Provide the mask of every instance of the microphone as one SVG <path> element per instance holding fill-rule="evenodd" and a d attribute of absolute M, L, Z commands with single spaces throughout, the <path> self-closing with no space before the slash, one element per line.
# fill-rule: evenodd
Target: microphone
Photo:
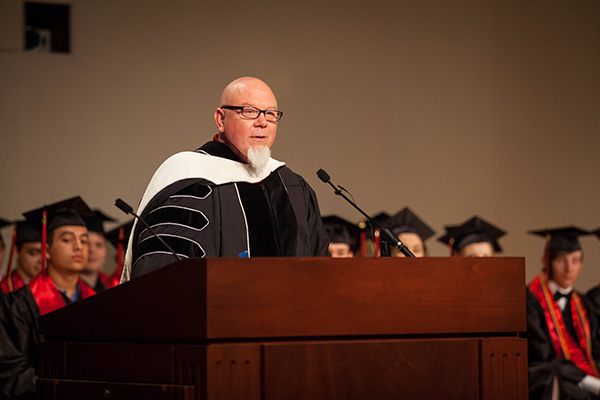
<path fill-rule="evenodd" d="M 338 185 L 337 187 L 331 182 L 329 174 L 322 169 L 318 169 L 317 175 L 321 181 L 330 185 L 334 189 L 334 193 L 342 197 L 364 216 L 367 218 L 370 223 L 380 229 L 382 239 L 389 243 L 391 245 L 397 248 L 407 257 L 415 257 L 413 253 L 408 249 L 390 229 L 384 229 L 374 220 L 355 204 L 355 203 L 342 193 L 342 188 Z"/>
<path fill-rule="evenodd" d="M 148 225 L 148 223 L 134 212 L 132 207 L 124 201 L 119 198 L 115 200 L 115 205 L 126 214 L 130 214 L 143 223 L 153 236 L 159 240 L 172 254 L 180 262 L 182 259 L 159 235 L 155 233 L 153 229 Z"/>
<path fill-rule="evenodd" d="M 329 183 L 330 181 L 330 177 L 328 173 L 322 169 L 319 169 L 317 172 L 317 176 L 325 183 Z"/>
<path fill-rule="evenodd" d="M 115 200 L 115 205 L 120 209 L 126 214 L 133 214 L 135 217 L 135 215 L 133 212 L 133 208 L 128 204 L 121 199 L 119 198 Z"/>

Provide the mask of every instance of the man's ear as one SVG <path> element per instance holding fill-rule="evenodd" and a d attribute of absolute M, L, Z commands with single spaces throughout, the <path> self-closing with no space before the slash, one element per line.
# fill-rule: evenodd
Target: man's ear
<path fill-rule="evenodd" d="M 214 115 L 215 122 L 218 129 L 219 133 L 223 133 L 224 131 L 224 123 L 225 115 L 224 111 L 220 108 L 216 108 Z"/>

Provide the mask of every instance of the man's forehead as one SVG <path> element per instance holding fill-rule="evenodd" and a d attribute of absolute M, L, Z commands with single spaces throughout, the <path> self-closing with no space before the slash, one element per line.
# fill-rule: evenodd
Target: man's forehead
<path fill-rule="evenodd" d="M 268 85 L 262 81 L 254 78 L 250 78 L 246 79 L 242 78 L 229 84 L 224 91 L 221 100 L 221 105 L 236 103 L 235 105 L 251 105 L 260 104 L 264 106 L 277 106 L 277 101 L 272 91 Z"/>

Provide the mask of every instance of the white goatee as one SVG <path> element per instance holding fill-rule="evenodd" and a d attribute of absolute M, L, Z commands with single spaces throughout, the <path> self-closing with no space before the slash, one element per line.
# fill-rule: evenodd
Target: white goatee
<path fill-rule="evenodd" d="M 259 175 L 263 170 L 267 164 L 269 160 L 271 155 L 270 148 L 266 146 L 262 145 L 258 145 L 249 147 L 247 154 L 250 169 L 255 175 Z"/>

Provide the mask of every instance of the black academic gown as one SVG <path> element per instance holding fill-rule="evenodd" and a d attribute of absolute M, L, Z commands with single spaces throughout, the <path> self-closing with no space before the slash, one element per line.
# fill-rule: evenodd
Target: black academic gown
<path fill-rule="evenodd" d="M 39 333 L 38 323 L 39 311 L 37 304 L 28 286 L 27 285 L 16 291 L 1 296 L 0 301 L 0 399 L 28 399 L 34 397 L 35 389 L 35 370 L 33 366 L 37 365 Z"/>
<path fill-rule="evenodd" d="M 240 182 L 217 184 L 202 178 L 194 178 L 176 181 L 163 189 L 153 197 L 143 211 L 142 216 L 165 241 L 180 255 L 187 258 L 267 256 L 298 257 L 328 256 L 329 239 L 323 225 L 315 193 L 305 180 L 283 165 L 258 183 Z M 175 258 L 164 247 L 142 224 L 137 224 L 133 234 L 132 279 L 173 262 Z M 239 162 L 234 153 L 225 145 L 219 142 L 211 141 L 202 146 L 198 151 L 213 156 Z"/>
<path fill-rule="evenodd" d="M 598 397 L 591 395 L 579 388 L 577 384 L 586 374 L 571 361 L 560 358 L 556 355 L 545 317 L 543 308 L 530 290 L 527 289 L 526 303 L 527 315 L 528 365 L 529 379 L 529 399 L 551 399 L 554 376 L 558 378 L 559 388 L 561 395 L 560 399 L 598 399 Z M 592 336 L 592 356 L 596 361 L 596 365 L 600 365 L 600 343 L 598 339 L 598 322 L 590 316 L 594 311 L 594 306 L 584 296 L 580 296 L 583 304 L 587 311 L 590 324 L 590 329 Z"/>

